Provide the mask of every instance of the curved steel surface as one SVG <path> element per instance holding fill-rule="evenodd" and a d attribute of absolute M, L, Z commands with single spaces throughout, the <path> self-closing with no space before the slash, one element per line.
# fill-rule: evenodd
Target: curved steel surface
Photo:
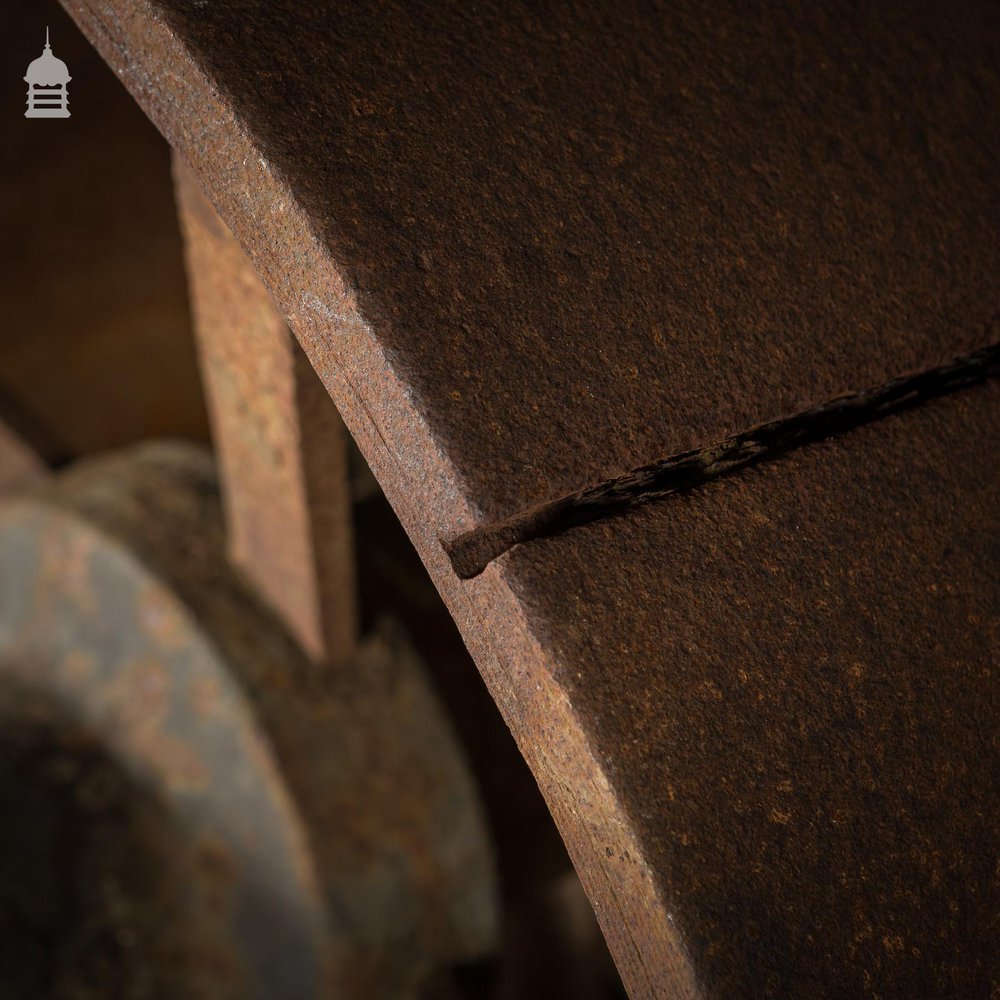
<path fill-rule="evenodd" d="M 442 593 L 547 798 L 633 996 L 983 996 L 989 979 L 986 930 L 997 888 L 983 862 L 997 791 L 988 778 L 998 621 L 996 530 L 998 399 L 995 385 L 980 386 L 676 498 L 512 550 L 471 581 L 458 580 L 441 541 L 685 450 L 979 348 L 995 339 L 1000 216 L 1000 43 L 995 10 L 987 3 L 887 5 L 587 4 L 548 9 L 506 4 L 381 4 L 68 0 L 64 3 L 189 166 L 248 254 L 337 404 Z"/>

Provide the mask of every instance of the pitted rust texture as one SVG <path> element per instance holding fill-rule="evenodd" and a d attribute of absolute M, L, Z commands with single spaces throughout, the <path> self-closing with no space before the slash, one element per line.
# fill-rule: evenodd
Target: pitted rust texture
<path fill-rule="evenodd" d="M 129 839 L 139 860 L 163 869 L 125 927 L 145 961 L 149 996 L 262 997 L 392 996 L 405 994 L 438 967 L 480 955 L 493 945 L 495 907 L 492 859 L 472 782 L 419 664 L 389 625 L 360 645 L 355 668 L 335 677 L 316 672 L 276 620 L 255 601 L 225 565 L 221 519 L 210 461 L 194 449 L 161 445 L 76 466 L 39 494 L 6 500 L 0 509 L 0 703 L 15 714 L 32 699 L 59 707 L 51 725 L 82 733 L 128 780 L 164 821 Z M 84 866 L 77 875 L 85 889 L 104 872 Z"/>
<path fill-rule="evenodd" d="M 64 0 L 76 18 L 193 171 L 254 264 L 333 398 L 431 573 L 545 794 L 633 996 L 715 996 L 745 961 L 783 960 L 768 941 L 801 943 L 796 915 L 836 903 L 798 878 L 794 843 L 769 874 L 799 887 L 798 908 L 768 911 L 761 952 L 749 952 L 738 921 L 748 893 L 704 854 L 668 850 L 670 774 L 654 719 L 670 720 L 669 667 L 687 670 L 662 623 L 689 621 L 758 671 L 775 664 L 777 689 L 808 670 L 812 649 L 769 649 L 752 615 L 753 600 L 795 603 L 798 577 L 727 604 L 733 566 L 721 563 L 690 587 L 653 553 L 634 587 L 622 568 L 614 535 L 679 515 L 638 513 L 540 544 L 547 553 L 600 538 L 585 558 L 546 571 L 537 554 L 511 553 L 473 581 L 458 582 L 438 540 L 837 394 L 979 348 L 983 323 L 996 312 L 999 41 L 990 4 L 830 7 L 782 4 L 749 14 L 743 5 L 590 5 L 545 13 L 501 4 L 358 7 L 299 3 Z M 829 531 L 813 531 L 807 580 L 827 572 L 847 587 L 855 555 L 838 534 L 851 475 L 818 496 Z M 886 646 L 904 650 L 919 628 L 921 576 L 901 554 L 886 593 L 898 604 Z M 780 542 L 754 533 L 735 499 L 703 527 L 725 526 L 733 548 L 757 567 Z M 823 952 L 811 981 L 777 978 L 813 997 L 866 970 L 851 949 Z M 635 667 L 611 654 L 629 643 L 660 658 L 639 667 L 661 675 L 633 733 Z M 962 458 L 981 477 L 990 453 L 973 422 L 940 462 Z M 922 463 L 924 445 L 903 440 L 899 463 L 923 470 L 910 492 L 932 491 L 940 472 Z M 679 858 L 718 895 L 670 895 Z M 953 524 L 960 534 L 981 529 L 991 515 L 975 493 Z M 967 623 L 955 607 L 934 620 L 935 636 L 962 645 Z M 847 596 L 834 644 L 872 627 Z M 729 841 L 753 851 L 760 828 L 726 812 Z M 995 554 L 986 543 L 966 555 L 972 578 L 996 568 Z M 904 544 L 887 515 L 873 539 L 856 526 L 858 544 Z M 885 825 L 876 781 L 858 825 Z M 812 467 L 787 485 L 800 500 L 823 478 Z M 799 456 L 747 477 L 752 485 L 801 465 Z M 861 481 L 888 460 L 856 448 Z M 727 747 L 708 709 L 690 722 Z M 828 782 L 850 782 L 850 762 L 833 757 Z M 708 496 L 743 496 L 746 482 L 710 486 Z M 856 445 L 821 445 L 845 456 L 837 467 L 849 474 Z M 637 630 L 633 639 L 604 629 L 620 617 Z M 703 747 L 683 742 L 695 779 Z M 948 995 L 948 972 L 928 987 Z M 580 590 L 612 605 L 575 601 Z M 878 882 L 862 851 L 853 860 Z M 788 726 L 800 704 L 789 696 Z"/>
<path fill-rule="evenodd" d="M 306 651 L 317 661 L 342 660 L 355 651 L 357 632 L 346 430 L 332 402 L 228 229 L 181 163 L 175 163 L 175 181 L 184 236 L 194 318 L 203 378 L 220 465 L 230 559 L 253 583 L 260 595 L 275 609 Z"/>
<path fill-rule="evenodd" d="M 592 751 L 605 762 L 657 878 L 657 888 L 705 997 L 887 998 L 987 998 L 995 984 L 995 923 L 1000 891 L 994 864 L 1000 789 L 996 781 L 997 666 L 1000 661 L 1000 463 L 1000 385 L 993 381 L 694 491 L 512 552 L 506 568 L 574 706 L 591 724 Z M 611 840 L 602 846 L 613 869 L 636 865 L 630 850 Z"/>

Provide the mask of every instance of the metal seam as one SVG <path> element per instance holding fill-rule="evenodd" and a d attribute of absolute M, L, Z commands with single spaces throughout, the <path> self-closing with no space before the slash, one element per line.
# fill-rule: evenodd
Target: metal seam
<path fill-rule="evenodd" d="M 699 486 L 797 449 L 853 429 L 1000 375 L 1000 341 L 941 365 L 838 396 L 789 416 L 763 423 L 716 442 L 662 459 L 523 511 L 501 521 L 486 524 L 441 543 L 460 579 L 476 577 L 494 560 L 519 544 L 551 536 Z M 998 321 L 996 316 L 985 328 L 992 329 Z"/>

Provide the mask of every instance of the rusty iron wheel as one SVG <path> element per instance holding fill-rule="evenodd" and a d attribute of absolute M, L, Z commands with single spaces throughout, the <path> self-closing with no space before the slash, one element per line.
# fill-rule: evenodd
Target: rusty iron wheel
<path fill-rule="evenodd" d="M 122 997 L 298 997 L 415 995 L 445 967 L 477 959 L 495 946 L 497 915 L 494 863 L 477 791 L 422 666 L 397 628 L 387 623 L 362 642 L 353 662 L 336 670 L 317 669 L 227 564 L 214 470 L 208 455 L 188 445 L 154 444 L 79 463 L 33 493 L 4 499 L 0 510 L 0 805 L 4 811 L 0 873 L 0 929 L 18 924 L 20 939 L 5 933 L 0 974 L 24 996 L 104 996 L 110 982 Z M 30 932 L 56 912 L 44 934 Z"/>

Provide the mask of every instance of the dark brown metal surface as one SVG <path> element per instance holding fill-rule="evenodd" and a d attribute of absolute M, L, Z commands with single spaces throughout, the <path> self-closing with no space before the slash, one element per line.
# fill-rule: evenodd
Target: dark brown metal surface
<path fill-rule="evenodd" d="M 1000 34 L 989 3 L 840 6 L 587 5 L 545 12 L 502 4 L 438 5 L 66 0 L 66 5 L 191 168 L 258 270 L 337 404 L 450 607 L 553 810 L 633 996 L 988 996 L 986 919 L 997 907 L 984 818 L 997 810 L 988 770 L 997 649 L 996 387 L 980 387 L 676 499 L 512 551 L 468 583 L 457 580 L 440 540 L 756 424 L 983 346 L 997 308 L 1000 130 Z"/>
<path fill-rule="evenodd" d="M 53 995 L 27 989 L 15 996 L 103 996 L 109 983 L 121 983 L 121 996 L 306 998 L 405 995 L 434 973 L 493 949 L 496 918 L 492 855 L 472 780 L 419 662 L 395 628 L 384 626 L 360 645 L 350 670 L 319 676 L 290 637 L 228 569 L 213 469 L 207 455 L 185 446 L 153 445 L 75 466 L 38 493 L 5 499 L 0 511 L 0 705 L 5 720 L 0 795 L 29 806 L 4 817 L 10 846 L 32 823 L 41 837 L 51 815 L 64 815 L 65 840 L 40 848 L 58 879 L 30 866 L 19 876 L 10 862 L 0 873 L 0 920 L 25 896 L 57 908 L 61 878 L 80 913 L 44 925 L 54 938 L 24 970 L 61 984 Z M 86 777 L 95 768 L 110 773 L 111 801 L 67 815 L 76 793 L 44 762 L 51 757 Z M 17 957 L 2 949 L 5 984 L 19 967 Z M 10 932 L 24 935 L 33 922 L 15 913 Z M 26 773 L 35 757 L 45 766 Z"/>
<path fill-rule="evenodd" d="M 1000 254 L 995 169 L 1000 130 L 1000 47 L 993 4 L 966 0 L 959 11 L 932 3 L 800 9 L 786 2 L 748 14 L 742 5 L 591 4 L 545 14 L 505 4 L 365 5 L 236 0 L 207 4 L 81 0 L 68 3 L 95 36 L 126 48 L 107 52 L 159 125 L 192 163 L 225 218 L 272 275 L 269 285 L 298 330 L 331 331 L 342 308 L 334 285 L 315 273 L 295 230 L 307 226 L 316 251 L 336 260 L 343 283 L 484 516 L 493 518 L 812 403 L 981 346 L 981 327 L 996 310 Z M 215 87 L 211 92 L 175 65 L 172 36 Z M 332 357 L 355 354 L 347 337 L 325 334 Z M 139 51 L 126 40 L 157 19 L 157 30 Z M 342 374 L 364 399 L 365 381 L 351 364 Z M 226 126 L 227 110 L 239 120 L 245 139 Z"/>
<path fill-rule="evenodd" d="M 714 997 L 989 997 L 996 984 L 995 922 L 1000 896 L 995 865 L 1000 789 L 996 780 L 997 667 L 1000 662 L 1000 462 L 1000 386 L 995 381 L 683 495 L 514 551 L 509 571 L 535 633 L 544 637 L 557 681 L 579 714 L 590 721 L 591 751 L 607 765 L 703 995 Z M 637 864 L 627 847 L 607 842 L 607 865 L 623 870 Z"/>

